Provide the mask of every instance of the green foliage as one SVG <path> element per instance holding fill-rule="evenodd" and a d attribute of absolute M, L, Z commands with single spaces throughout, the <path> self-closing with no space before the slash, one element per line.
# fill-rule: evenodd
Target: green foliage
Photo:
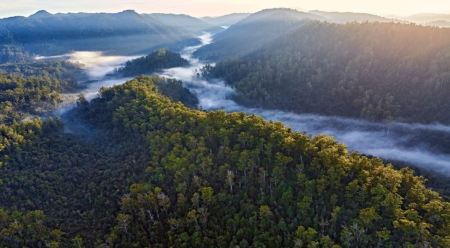
<path fill-rule="evenodd" d="M 66 92 L 72 92 L 80 88 L 76 80 L 85 76 L 81 71 L 79 64 L 72 63 L 65 61 L 26 61 L 14 63 L 10 62 L 4 64 L 0 64 L 0 122 L 6 124 L 11 124 L 14 120 L 19 121 L 34 115 L 40 115 L 55 109 L 63 100 L 61 93 Z"/>
<path fill-rule="evenodd" d="M 93 247 L 96 242 L 104 237 L 114 225 L 116 213 L 119 209 L 119 203 L 121 198 L 128 190 L 132 182 L 145 180 L 144 173 L 148 159 L 144 156 L 138 155 L 144 152 L 134 145 L 126 144 L 119 144 L 103 134 L 96 132 L 94 128 L 82 125 L 76 120 L 67 120 L 71 133 L 63 133 L 64 126 L 58 118 L 52 118 L 46 121 L 38 119 L 9 126 L 0 126 L 2 135 L 0 157 L 2 158 L 1 177 L 3 183 L 0 188 L 4 195 L 0 199 L 0 205 L 6 209 L 17 210 L 24 212 L 33 211 L 38 208 L 47 214 L 47 225 L 55 229 L 60 229 L 60 232 L 52 232 L 53 241 L 60 243 L 62 247 L 67 247 L 78 234 L 86 247 Z"/>
<path fill-rule="evenodd" d="M 435 122 L 450 123 L 450 113 L 442 107 L 450 104 L 448 96 L 450 90 L 448 57 L 450 53 L 450 30 L 422 26 L 391 23 L 357 23 L 337 24 L 310 22 L 279 39 L 244 57 L 218 63 L 216 67 L 205 67 L 202 75 L 221 77 L 225 78 L 227 83 L 233 86 L 237 92 L 233 99 L 244 104 L 299 112 L 341 116 L 380 121 L 401 120 L 428 123 Z"/>
<path fill-rule="evenodd" d="M 424 187 L 424 178 L 414 176 L 410 169 L 395 170 L 378 159 L 370 159 L 355 153 L 348 153 L 347 148 L 326 135 L 318 135 L 314 139 L 291 131 L 278 122 L 272 123 L 253 115 L 248 116 L 244 113 L 204 112 L 189 109 L 158 94 L 150 80 L 144 78 L 143 82 L 136 80 L 101 91 L 101 97 L 91 102 L 85 113 L 90 122 L 106 130 L 114 130 L 112 136 L 124 142 L 131 140 L 145 145 L 146 156 L 150 159 L 146 181 L 131 186 L 129 194 L 122 198 L 121 210 L 116 219 L 116 224 L 106 241 L 112 247 L 134 246 L 138 247 L 165 246 L 225 247 L 240 245 L 283 247 L 301 246 L 348 247 L 352 246 L 369 247 L 380 245 L 398 247 L 404 244 L 431 245 L 444 247 L 449 230 L 450 203 L 443 201 L 440 195 Z"/>
<path fill-rule="evenodd" d="M 22 62 L 31 60 L 31 56 L 20 47 L 15 45 L 12 45 L 12 43 L 7 43 L 4 45 L 1 44 L 2 41 L 5 41 L 1 39 L 1 34 L 0 35 L 0 64 L 6 63 L 9 62 Z M 0 33 L 1 33 L 1 29 L 0 28 Z"/>
<path fill-rule="evenodd" d="M 100 97 L 89 102 L 81 99 L 80 104 L 70 115 L 81 119 L 68 119 L 65 125 L 58 119 L 39 120 L 0 126 L 2 136 L 0 154 L 3 163 L 0 190 L 6 197 L 0 198 L 0 205 L 14 215 L 14 211 L 31 212 L 39 209 L 47 214 L 46 230 L 29 241 L 16 232 L 17 239 L 4 238 L 7 247 L 36 246 L 36 241 L 51 247 L 154 247 L 264 247 L 374 247 L 379 246 L 400 247 L 406 244 L 421 246 L 447 247 L 450 234 L 450 203 L 444 201 L 439 194 L 426 188 L 422 177 L 415 177 L 410 169 L 395 170 L 378 159 L 370 159 L 357 153 L 349 153 L 344 145 L 338 143 L 329 136 L 319 135 L 314 138 L 297 133 L 277 122 L 266 122 L 262 118 L 244 113 L 206 112 L 190 109 L 160 94 L 157 85 L 166 79 L 157 77 L 141 76 L 122 85 L 100 89 Z M 7 230 L 19 230 L 31 227 L 19 218 L 9 219 Z M 62 133 L 64 126 L 72 128 L 70 133 Z"/>
<path fill-rule="evenodd" d="M 56 241 L 53 241 L 52 233 L 60 231 L 58 230 L 52 230 L 45 224 L 46 220 L 46 217 L 43 212 L 38 210 L 29 212 L 25 214 L 17 211 L 10 212 L 0 208 L 0 247 L 38 247 L 44 245 L 54 245 L 50 247 L 59 247 Z"/>
<path fill-rule="evenodd" d="M 124 76 L 134 76 L 146 73 L 151 73 L 161 69 L 184 66 L 188 65 L 189 63 L 186 59 L 182 58 L 179 53 L 175 53 L 170 51 L 166 49 L 158 49 L 149 54 L 149 55 L 137 58 L 130 61 L 127 61 L 124 67 L 121 67 L 115 70 L 115 73 L 118 73 Z"/>
<path fill-rule="evenodd" d="M 53 89 L 59 92 L 71 92 L 79 88 L 77 81 L 78 78 L 84 78 L 85 76 L 81 69 L 81 65 L 79 64 L 66 61 L 52 60 L 42 60 L 38 61 L 34 60 L 35 61 L 31 61 L 19 63 L 10 63 L 0 64 L 0 71 L 4 71 L 5 73 L 19 75 L 23 77 L 33 77 L 42 78 L 47 80 L 52 79 L 54 84 Z"/>
<path fill-rule="evenodd" d="M 54 108 L 58 103 L 62 101 L 60 94 L 58 92 L 62 89 L 60 82 L 56 79 L 37 77 L 23 77 L 12 74 L 5 75 L 0 73 L 0 118 L 3 123 L 12 123 L 13 120 L 19 120 L 31 114 L 36 114 Z"/>

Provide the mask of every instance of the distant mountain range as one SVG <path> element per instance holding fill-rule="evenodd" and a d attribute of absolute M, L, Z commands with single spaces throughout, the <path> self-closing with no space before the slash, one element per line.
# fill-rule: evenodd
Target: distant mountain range
<path fill-rule="evenodd" d="M 48 55 L 65 53 L 74 50 L 95 50 L 107 52 L 114 54 L 141 54 L 149 52 L 161 47 L 167 47 L 173 49 L 178 49 L 188 44 L 198 44 L 197 34 L 190 30 L 170 25 L 154 17 L 141 15 L 131 10 L 118 13 L 97 13 L 93 14 L 81 13 L 57 14 L 53 15 L 45 11 L 40 11 L 28 17 L 15 17 L 0 19 L 0 35 L 7 37 L 10 43 L 22 46 L 31 53 Z"/>
<path fill-rule="evenodd" d="M 244 19 L 232 25 L 226 30 L 214 36 L 214 43 L 208 45 L 199 49 L 193 55 L 206 59 L 217 61 L 236 56 L 240 57 L 250 53 L 279 38 L 291 31 L 301 26 L 311 20 L 341 24 L 351 22 L 382 22 L 405 23 L 412 23 L 408 21 L 363 13 L 354 13 L 328 12 L 315 10 L 307 12 L 300 11 L 292 9 L 280 8 L 278 9 L 267 9 L 250 15 L 246 14 L 236 14 L 225 16 L 229 19 L 240 17 L 245 17 Z M 214 20 L 224 20 L 225 17 L 219 17 Z M 211 21 L 208 17 L 201 20 Z M 217 21 L 216 24 L 221 25 Z"/>
<path fill-rule="evenodd" d="M 204 32 L 216 34 L 214 43 L 197 51 L 196 55 L 203 58 L 218 59 L 239 55 L 252 51 L 310 20 L 339 23 L 356 22 L 388 22 L 409 23 L 413 22 L 431 26 L 450 27 L 450 15 L 442 14 L 418 14 L 406 17 L 391 18 L 363 13 L 354 13 L 328 12 L 316 10 L 306 12 L 289 9 L 269 9 L 253 13 L 235 13 L 222 16 L 197 18 L 187 15 L 165 14 L 158 13 L 148 14 L 139 14 L 132 10 L 128 10 L 118 13 L 62 13 L 52 14 L 44 10 L 39 11 L 28 17 L 19 16 L 0 19 L 0 45 L 16 46 L 32 54 L 51 55 L 65 53 L 75 50 L 92 50 L 101 51 L 111 54 L 129 55 L 134 54 L 145 54 L 160 48 L 166 48 L 177 51 L 185 46 L 199 44 L 198 36 Z M 230 49 L 236 52 L 229 53 Z"/>
<path fill-rule="evenodd" d="M 187 15 L 165 14 L 158 13 L 150 14 L 139 14 L 132 10 L 128 10 L 118 13 L 63 13 L 51 14 L 43 9 L 27 17 L 18 16 L 0 19 L 0 45 L 14 46 L 18 47 L 32 54 L 49 55 L 61 54 L 76 50 L 102 51 L 106 53 L 122 55 L 145 54 L 160 48 L 167 48 L 176 51 L 186 46 L 199 44 L 198 36 L 205 32 L 217 33 L 248 16 L 250 14 L 232 14 L 220 17 L 212 17 L 200 19 Z"/>

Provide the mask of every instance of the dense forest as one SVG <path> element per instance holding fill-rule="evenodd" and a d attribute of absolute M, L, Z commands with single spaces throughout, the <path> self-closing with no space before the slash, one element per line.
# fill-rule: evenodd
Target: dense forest
<path fill-rule="evenodd" d="M 1 44 L 2 40 L 0 37 L 0 64 L 6 63 L 23 62 L 29 61 L 31 60 L 31 56 L 21 47 L 16 45 L 7 44 L 3 45 Z"/>
<path fill-rule="evenodd" d="M 199 71 L 206 78 L 224 78 L 237 92 L 232 98 L 241 104 L 300 112 L 353 117 L 388 122 L 394 120 L 450 123 L 450 115 L 446 110 L 449 81 L 450 31 L 440 28 L 390 23 L 358 23 L 336 24 L 311 20 L 358 18 L 385 19 L 372 15 L 324 12 L 301 12 L 289 9 L 274 9 L 259 12 L 253 15 L 241 14 L 198 20 L 188 16 L 159 14 L 140 15 L 133 11 L 110 14 L 51 14 L 43 10 L 31 16 L 0 19 L 0 204 L 0 247 L 328 247 L 450 247 L 450 193 L 448 177 L 400 163 L 391 164 L 371 156 L 348 151 L 346 146 L 323 134 L 313 136 L 245 112 L 205 111 L 199 105 L 199 99 L 177 79 L 140 75 L 166 68 L 189 65 L 180 55 L 165 49 L 154 50 L 158 41 L 170 48 L 199 42 L 192 37 L 205 28 L 217 31 L 217 25 L 233 25 L 215 37 L 216 42 L 199 50 L 197 56 L 214 60 L 228 58 L 213 66 L 207 65 Z M 129 61 L 115 72 L 122 76 L 138 76 L 121 85 L 100 89 L 97 97 L 89 101 L 80 93 L 75 106 L 60 117 L 49 117 L 62 101 L 64 93 L 78 93 L 84 80 L 88 80 L 81 64 L 58 60 L 35 60 L 35 52 L 55 53 L 85 46 L 100 47 L 104 40 L 110 40 L 101 48 L 115 53 L 153 52 L 146 56 Z M 438 133 L 425 129 L 426 144 L 439 140 Z M 436 144 L 435 149 L 445 153 L 450 151 L 447 145 Z M 141 46 L 151 36 L 156 43 Z M 57 32 L 71 26 L 72 32 Z M 130 49 L 118 52 L 124 45 Z M 117 39 L 122 32 L 128 35 Z"/>
<path fill-rule="evenodd" d="M 144 174 L 148 158 L 139 154 L 145 154 L 144 147 L 137 147 L 131 143 L 121 143 L 105 134 L 108 130 L 99 131 L 98 127 L 82 124 L 77 116 L 79 111 L 85 111 L 88 103 L 82 96 L 78 102 L 79 108 L 68 114 L 64 123 L 59 118 L 43 121 L 39 119 L 0 127 L 2 134 L 2 183 L 0 187 L 4 194 L 0 201 L 0 205 L 11 211 L 20 211 L 27 213 L 40 209 L 47 215 L 45 224 L 49 230 L 61 230 L 66 234 L 62 237 L 63 247 L 68 247 L 78 235 L 86 247 L 91 247 L 105 236 L 113 226 L 121 197 L 127 192 L 131 183 L 137 181 L 145 181 Z M 159 91 L 174 101 L 180 101 L 191 105 L 193 95 L 183 88 L 180 81 L 154 77 L 140 77 L 139 83 L 152 87 L 160 85 Z M 28 240 L 19 236 L 19 232 L 26 232 L 16 227 L 16 232 L 0 236 L 3 240 L 0 246 L 22 247 L 18 244 L 25 244 L 29 247 L 37 247 L 39 243 L 50 242 L 51 236 L 38 234 L 30 231 L 30 235 L 41 237 Z M 10 228 L 8 223 L 1 228 Z M 92 232 L 85 232 L 87 227 Z M 8 241 L 13 236 L 14 242 Z M 14 221 L 12 216 L 10 222 Z"/>
<path fill-rule="evenodd" d="M 5 213 L 4 230 L 0 234 L 4 246 L 33 246 L 53 242 L 54 247 L 106 246 L 115 247 L 230 247 L 290 247 L 294 246 L 349 247 L 373 247 L 382 245 L 388 247 L 449 246 L 449 220 L 450 203 L 445 202 L 440 195 L 424 187 L 424 178 L 414 176 L 410 169 L 396 170 L 376 158 L 370 159 L 355 153 L 348 153 L 346 147 L 324 134 L 313 138 L 297 133 L 277 122 L 268 122 L 259 117 L 243 113 L 207 112 L 192 110 L 161 95 L 155 83 L 161 78 L 142 76 L 122 85 L 101 89 L 99 98 L 88 102 L 81 97 L 75 110 L 79 119 L 66 121 L 79 123 L 77 134 L 62 132 L 64 125 L 59 119 L 44 121 L 36 120 L 2 127 L 3 150 L 2 185 L 2 206 L 15 212 Z M 43 231 L 39 233 L 24 223 L 35 223 L 37 217 Z M 22 220 L 10 215 L 24 216 Z M 25 238 L 24 232 L 34 238 Z"/>
<path fill-rule="evenodd" d="M 234 87 L 237 92 L 234 98 L 238 102 L 254 106 L 260 106 L 300 112 L 361 118 L 378 121 L 393 120 L 410 121 L 428 123 L 433 122 L 450 123 L 450 116 L 445 106 L 449 105 L 450 82 L 448 57 L 450 56 L 450 30 L 433 27 L 425 27 L 412 24 L 378 23 L 356 23 L 338 24 L 310 22 L 283 37 L 248 55 L 218 63 L 215 67 L 207 66 L 203 69 L 204 75 L 225 78 L 226 82 Z"/>
<path fill-rule="evenodd" d="M 110 75 L 118 74 L 124 76 L 136 76 L 142 74 L 148 73 L 152 73 L 158 70 L 175 67 L 187 66 L 189 63 L 186 59 L 182 58 L 179 53 L 175 53 L 164 48 L 156 50 L 149 54 L 126 62 L 124 66 L 116 69 Z"/>
<path fill-rule="evenodd" d="M 62 97 L 61 93 L 73 92 L 80 89 L 78 82 L 78 78 L 85 78 L 84 74 L 81 70 L 81 65 L 65 61 L 31 61 L 29 62 L 9 63 L 0 64 L 0 123 L 5 124 L 10 124 L 15 121 L 19 121 L 28 117 L 47 113 L 55 109 L 62 101 Z"/>

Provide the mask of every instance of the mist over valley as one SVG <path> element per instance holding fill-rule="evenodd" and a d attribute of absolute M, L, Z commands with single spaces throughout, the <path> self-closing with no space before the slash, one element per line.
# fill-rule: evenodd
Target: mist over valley
<path fill-rule="evenodd" d="M 0 18 L 0 188 L 3 195 L 0 200 L 0 247 L 274 247 L 450 247 L 450 191 L 448 187 L 450 172 L 450 116 L 448 111 L 450 87 L 450 30 L 446 29 L 446 15 L 426 14 L 398 17 L 359 13 L 275 8 L 249 13 L 234 13 L 222 16 L 198 18 L 184 14 L 150 13 L 128 10 L 117 13 L 53 13 L 41 11 L 27 17 Z"/>

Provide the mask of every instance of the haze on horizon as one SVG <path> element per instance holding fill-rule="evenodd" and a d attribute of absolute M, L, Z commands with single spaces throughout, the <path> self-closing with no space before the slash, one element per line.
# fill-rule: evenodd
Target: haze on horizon
<path fill-rule="evenodd" d="M 419 0 L 368 0 L 364 1 L 356 0 L 343 0 L 339 1 L 331 0 L 318 0 L 314 1 L 298 0 L 280 0 L 276 1 L 262 0 L 192 0 L 188 1 L 178 0 L 134 0 L 125 2 L 121 0 L 98 0 L 94 2 L 89 0 L 70 0 L 66 1 L 54 0 L 4 0 L 0 2 L 0 18 L 15 16 L 28 16 L 40 10 L 46 10 L 51 13 L 86 12 L 92 13 L 99 12 L 119 12 L 128 9 L 132 9 L 139 13 L 164 13 L 185 14 L 197 17 L 226 15 L 231 13 L 246 12 L 250 13 L 269 8 L 278 8 L 283 7 L 296 9 L 305 11 L 316 10 L 346 12 L 358 12 L 375 14 L 380 15 L 392 15 L 405 16 L 420 13 L 450 13 L 450 1 L 440 0 L 431 0 L 427 1 Z"/>

